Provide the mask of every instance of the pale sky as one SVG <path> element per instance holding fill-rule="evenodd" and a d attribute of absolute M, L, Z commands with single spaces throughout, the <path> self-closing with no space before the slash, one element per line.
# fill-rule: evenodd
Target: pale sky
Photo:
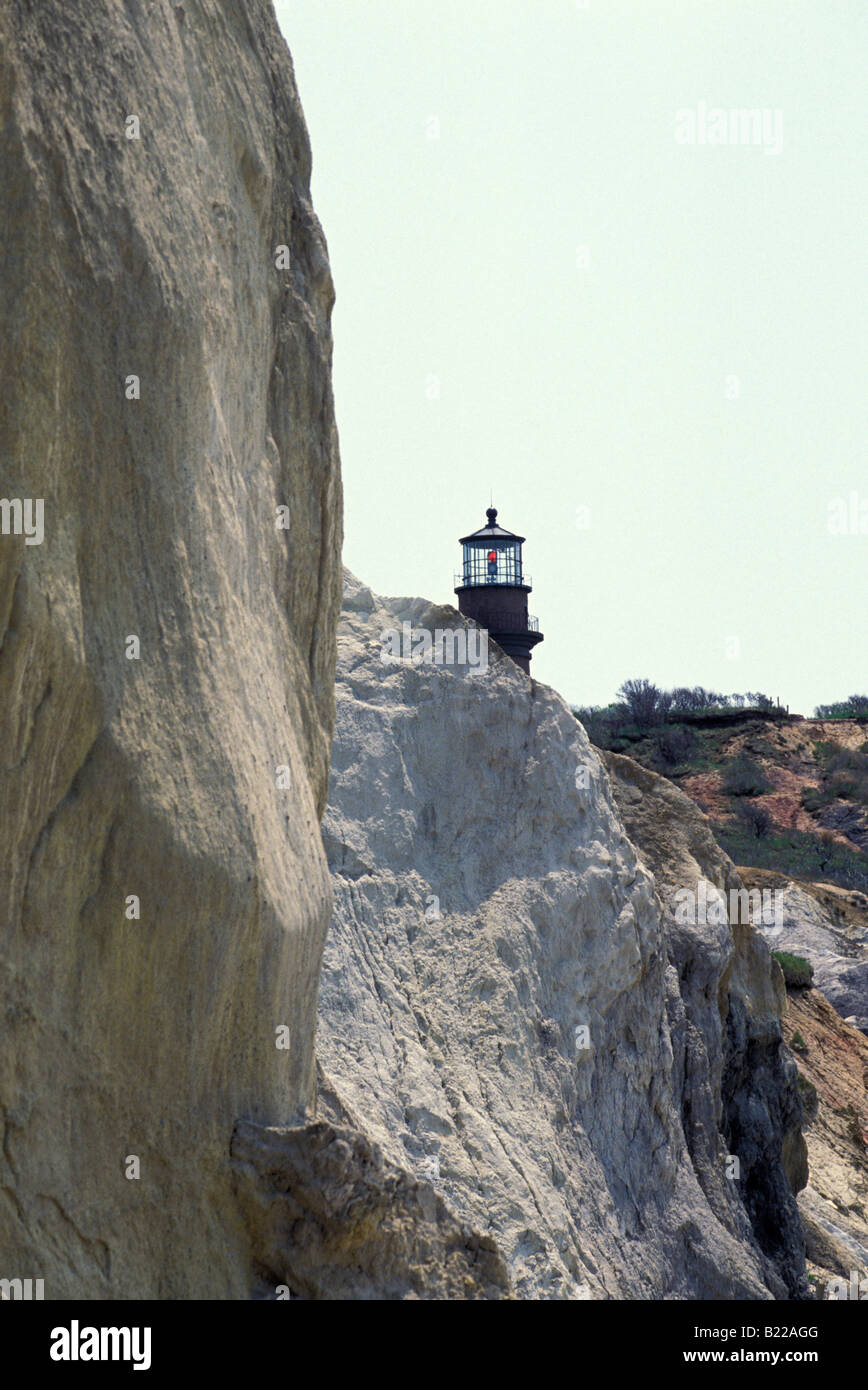
<path fill-rule="evenodd" d="M 313 149 L 313 199 L 327 237 L 336 290 L 334 383 L 345 489 L 345 563 L 377 592 L 452 602 L 459 536 L 484 524 L 491 492 L 503 525 L 528 537 L 524 556 L 545 641 L 533 652 L 532 673 L 575 704 L 607 703 L 624 677 L 768 694 L 809 715 L 816 704 L 868 689 L 868 468 L 866 462 L 868 11 L 862 0 L 360 0 L 278 0 L 276 12 L 292 53 Z M 729 112 L 764 111 L 756 145 Z"/>

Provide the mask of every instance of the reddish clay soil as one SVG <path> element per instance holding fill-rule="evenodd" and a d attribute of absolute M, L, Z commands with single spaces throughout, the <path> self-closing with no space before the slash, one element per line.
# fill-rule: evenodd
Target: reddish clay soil
<path fill-rule="evenodd" d="M 838 742 L 843 746 L 854 749 L 863 747 L 868 733 L 866 726 L 846 721 L 802 721 L 792 725 L 767 724 L 740 731 L 722 745 L 719 754 L 722 764 L 744 752 L 757 762 L 774 788 L 773 792 L 751 799 L 770 813 L 774 830 L 793 830 L 816 835 L 823 829 L 802 804 L 801 797 L 803 790 L 821 785 L 814 745 L 816 741 Z M 733 815 L 738 799 L 728 796 L 723 789 L 721 772 L 699 773 L 679 779 L 679 785 L 709 816 L 712 821 L 721 822 Z M 831 834 L 839 844 L 852 848 L 852 843 L 842 832 L 823 832 Z"/>
<path fill-rule="evenodd" d="M 767 808 L 776 829 L 794 829 L 810 833 L 817 833 L 817 824 L 801 803 L 802 789 L 818 786 L 818 780 L 760 761 L 764 773 L 774 788 L 772 792 L 751 799 L 753 803 Z M 722 821 L 732 816 L 737 800 L 723 792 L 721 774 L 713 772 L 698 774 L 682 779 L 680 784 L 685 793 L 698 803 L 713 821 Z M 837 838 L 844 844 L 850 843 L 840 834 Z"/>

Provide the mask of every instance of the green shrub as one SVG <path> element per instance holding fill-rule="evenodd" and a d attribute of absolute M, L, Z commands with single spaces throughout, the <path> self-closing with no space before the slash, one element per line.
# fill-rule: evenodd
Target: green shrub
<path fill-rule="evenodd" d="M 797 1079 L 797 1088 L 805 1117 L 809 1119 L 816 1115 L 819 1105 L 818 1095 L 815 1086 L 799 1072 Z"/>
<path fill-rule="evenodd" d="M 737 806 L 737 817 L 750 831 L 759 840 L 769 833 L 772 825 L 772 818 L 768 810 L 764 807 L 747 800 L 741 800 Z"/>
<path fill-rule="evenodd" d="M 815 708 L 815 717 L 822 719 L 864 719 L 868 714 L 868 696 L 857 694 L 851 696 L 845 701 L 839 701 L 824 705 L 820 705 Z"/>
<path fill-rule="evenodd" d="M 845 800 L 849 800 L 861 805 L 868 804 L 868 778 L 853 774 L 841 773 L 831 778 L 829 784 L 830 790 L 835 797 Z"/>
<path fill-rule="evenodd" d="M 724 771 L 723 780 L 724 789 L 730 796 L 756 796 L 771 791 L 771 785 L 759 765 L 746 755 L 742 754 L 730 761 Z"/>
<path fill-rule="evenodd" d="M 796 1051 L 803 1052 L 807 1052 L 808 1049 L 803 1037 L 799 1031 L 795 1031 L 792 1036 L 790 1043 L 791 1048 Z"/>
<path fill-rule="evenodd" d="M 798 988 L 806 988 L 812 984 L 813 976 L 813 966 L 803 958 L 784 952 L 773 952 L 774 957 L 778 962 L 782 970 L 787 987 Z"/>
<path fill-rule="evenodd" d="M 801 802 L 804 809 L 812 814 L 831 804 L 836 797 L 827 789 L 808 787 L 801 790 Z"/>
<path fill-rule="evenodd" d="M 820 741 L 814 743 L 815 756 L 821 768 L 821 785 L 817 788 L 806 788 L 802 794 L 802 804 L 809 813 L 814 814 L 838 799 L 851 801 L 861 806 L 868 806 L 868 755 L 864 746 L 858 750 L 849 748 L 834 740 Z"/>
<path fill-rule="evenodd" d="M 674 724 L 659 730 L 654 737 L 655 746 L 661 763 L 668 767 L 675 767 L 688 761 L 696 750 L 697 740 L 693 731 L 684 725 Z"/>
<path fill-rule="evenodd" d="M 633 721 L 641 730 L 647 730 L 662 720 L 664 710 L 661 702 L 664 693 L 653 683 L 644 678 L 625 680 L 616 692 L 628 710 Z"/>
<path fill-rule="evenodd" d="M 835 749 L 826 760 L 826 770 L 830 773 L 845 771 L 863 774 L 868 773 L 868 756 L 860 751 L 833 744 L 830 748 Z"/>
<path fill-rule="evenodd" d="M 640 737 L 640 732 L 632 727 L 629 714 L 624 705 L 611 705 L 607 707 L 573 707 L 572 712 L 579 722 L 583 724 L 590 740 L 596 747 L 618 752 L 630 751 L 631 740 Z"/>

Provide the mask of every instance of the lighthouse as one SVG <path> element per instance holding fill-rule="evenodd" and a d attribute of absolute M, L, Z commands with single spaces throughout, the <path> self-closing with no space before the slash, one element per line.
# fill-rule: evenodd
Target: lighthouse
<path fill-rule="evenodd" d="M 490 507 L 487 511 L 487 521 L 484 527 L 460 539 L 463 550 L 462 572 L 455 576 L 455 592 L 458 596 L 460 612 L 483 628 L 526 673 L 530 674 L 530 660 L 533 647 L 543 639 L 537 619 L 528 614 L 528 594 L 532 591 L 530 577 L 523 571 L 522 548 L 525 538 L 502 528 L 497 522 L 497 509 Z"/>

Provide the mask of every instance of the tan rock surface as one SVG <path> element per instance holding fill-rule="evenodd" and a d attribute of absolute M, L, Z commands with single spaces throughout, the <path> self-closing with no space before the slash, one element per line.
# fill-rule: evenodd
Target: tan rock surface
<path fill-rule="evenodd" d="M 831 1275 L 848 1278 L 854 1269 L 863 1278 L 868 1277 L 868 1038 L 844 1022 L 818 989 L 790 990 L 784 1030 L 797 1059 L 805 1101 L 804 1132 L 808 1149 L 810 1182 L 799 1198 L 811 1267 L 822 1289 Z"/>
<path fill-rule="evenodd" d="M 387 1161 L 374 1143 L 357 1131 L 322 1121 L 290 1128 L 263 1127 L 241 1122 L 233 1137 L 232 1149 L 239 1203 L 252 1236 L 259 1296 L 309 1299 L 496 1300 L 510 1297 L 509 1277 L 503 1258 L 491 1237 L 479 1235 L 456 1218 L 430 1184 Z"/>
<path fill-rule="evenodd" d="M 786 1003 L 783 979 L 760 930 L 752 926 L 747 901 L 737 896 L 744 886 L 736 868 L 714 840 L 707 816 L 673 783 L 621 755 L 606 752 L 604 759 L 612 777 L 616 800 L 628 832 L 654 876 L 660 896 L 670 954 L 678 974 L 684 1018 L 673 1026 L 683 1052 L 683 1117 L 688 1143 L 707 1198 L 716 1211 L 722 1203 L 744 1205 L 759 1244 L 787 1283 L 792 1297 L 806 1293 L 803 1239 L 794 1194 L 807 1184 L 808 1171 L 795 1064 L 783 1041 L 782 1019 Z M 720 1157 L 709 1152 L 708 1135 L 712 1127 L 719 1129 L 725 1152 L 739 1158 L 739 1177 L 731 1180 Z M 696 924 L 678 920 L 684 889 L 696 901 Z M 708 903 L 717 900 L 726 913 L 719 922 L 708 906 L 700 922 L 700 880 Z"/>
<path fill-rule="evenodd" d="M 0 414 L 0 491 L 7 498 L 44 498 L 44 543 L 0 536 L 0 783 L 3 1039 L 0 1055 L 0 1263 L 3 1275 L 45 1278 L 45 1298 L 247 1296 L 250 1286 L 248 1241 L 232 1195 L 228 1147 L 236 1118 L 286 1124 L 313 1099 L 315 987 L 331 898 L 317 821 L 324 803 L 333 708 L 334 623 L 339 599 L 340 488 L 330 380 L 332 288 L 323 238 L 309 201 L 310 152 L 288 53 L 266 0 L 188 0 L 131 7 L 116 0 L 5 5 L 0 16 L 3 380 Z M 290 246 L 291 268 L 275 269 L 277 245 Z M 290 1050 L 274 1046 L 279 1024 L 291 1028 Z M 276 507 L 289 506 L 290 531 L 276 529 Z M 124 917 L 128 896 L 140 898 L 140 920 Z M 128 635 L 140 638 L 141 659 L 126 659 Z M 129 114 L 140 117 L 140 139 L 125 138 Z M 140 1179 L 126 1178 L 128 1155 L 140 1158 Z M 128 376 L 140 377 L 140 399 L 127 399 Z M 277 786 L 276 766 L 290 769 L 291 787 Z"/>

